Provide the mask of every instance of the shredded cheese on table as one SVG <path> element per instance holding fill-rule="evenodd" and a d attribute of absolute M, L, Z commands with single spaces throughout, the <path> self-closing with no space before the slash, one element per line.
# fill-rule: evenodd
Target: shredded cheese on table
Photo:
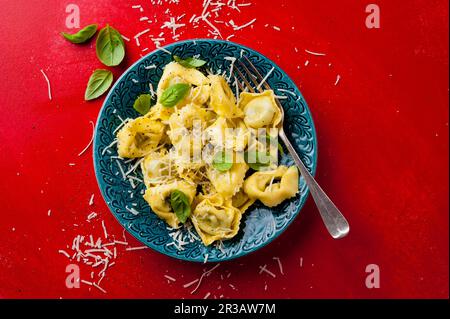
<path fill-rule="evenodd" d="M 40 71 L 43 75 L 47 83 L 48 93 L 49 100 L 53 100 L 52 99 L 51 87 L 49 79 L 45 72 L 41 69 Z"/>
<path fill-rule="evenodd" d="M 319 56 L 326 56 L 326 54 L 324 53 L 315 52 L 308 50 L 305 49 L 305 52 L 312 55 Z"/>
<path fill-rule="evenodd" d="M 94 203 L 94 194 L 92 194 L 89 200 L 89 204 L 88 202 L 89 206 L 92 206 Z"/>
<path fill-rule="evenodd" d="M 203 278 L 209 276 L 216 268 L 220 266 L 220 263 L 214 266 L 214 267 L 207 271 L 202 273 L 202 274 L 198 280 L 197 286 L 191 292 L 191 294 L 193 294 L 197 291 L 200 286 L 202 282 Z"/>
<path fill-rule="evenodd" d="M 281 261 L 278 257 L 273 257 L 273 259 L 277 261 L 279 268 L 281 274 L 284 275 L 284 273 Z"/>
<path fill-rule="evenodd" d="M 240 26 L 236 26 L 236 25 L 233 20 L 231 20 L 229 21 L 230 25 L 232 25 L 234 30 L 236 30 L 234 31 L 240 30 L 252 25 L 257 19 L 255 18 L 250 21 Z"/>
<path fill-rule="evenodd" d="M 170 281 L 175 282 L 176 280 L 176 279 L 168 275 L 164 275 L 164 277 Z"/>
<path fill-rule="evenodd" d="M 78 155 L 79 156 L 80 156 L 86 152 L 87 150 L 91 145 L 93 141 L 94 137 L 95 130 L 95 126 L 93 122 L 92 121 L 88 122 L 91 124 L 92 128 L 92 133 L 91 138 L 89 142 L 86 146 Z"/>
<path fill-rule="evenodd" d="M 104 234 L 104 236 L 107 240 L 108 236 L 108 235 L 103 219 L 102 222 L 101 221 Z"/>
<path fill-rule="evenodd" d="M 338 74 L 334 85 L 337 86 L 341 79 L 341 76 L 339 75 Z"/>
<path fill-rule="evenodd" d="M 137 247 L 128 247 L 127 246 L 126 251 L 132 251 L 139 250 L 148 249 L 148 247 L 146 246 L 139 246 Z"/>
<path fill-rule="evenodd" d="M 273 272 L 269 271 L 266 267 L 268 265 L 262 265 L 264 266 L 259 266 L 260 270 L 259 274 L 263 274 L 261 273 L 264 272 L 268 274 L 274 278 L 276 278 L 276 276 Z"/>

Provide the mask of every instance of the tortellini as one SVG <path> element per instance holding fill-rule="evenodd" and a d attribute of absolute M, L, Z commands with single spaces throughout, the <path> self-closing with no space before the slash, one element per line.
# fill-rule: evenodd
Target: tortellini
<path fill-rule="evenodd" d="M 200 236 L 204 244 L 207 246 L 217 240 L 228 239 L 233 237 L 238 233 L 241 216 L 241 212 L 224 199 L 220 194 L 216 194 L 208 198 L 203 199 L 196 207 L 192 216 L 192 222 L 197 232 Z"/>
<path fill-rule="evenodd" d="M 226 198 L 229 198 L 236 194 L 242 186 L 244 182 L 245 175 L 248 169 L 248 166 L 240 155 L 236 152 L 235 160 L 230 169 L 224 172 L 218 170 L 212 167 L 208 171 L 208 177 L 217 192 Z"/>
<path fill-rule="evenodd" d="M 223 117 L 219 116 L 212 125 L 207 128 L 204 135 L 205 139 L 209 141 L 213 145 L 219 147 L 223 147 L 228 149 L 232 149 L 236 151 L 243 151 L 248 143 L 248 139 L 249 133 L 243 121 L 239 119 L 234 120 L 230 120 Z"/>
<path fill-rule="evenodd" d="M 241 117 L 243 114 L 242 110 L 237 107 L 236 103 L 236 99 L 233 92 L 224 78 L 224 77 L 217 75 L 210 75 L 209 78 L 211 84 L 211 88 L 210 105 L 215 112 L 220 116 L 228 118 L 234 118 Z"/>
<path fill-rule="evenodd" d="M 253 174 L 248 178 L 246 180 L 244 184 L 244 191 L 251 199 L 260 200 L 265 206 L 272 207 L 276 206 L 287 199 L 295 196 L 298 191 L 298 169 L 294 166 L 288 168 L 285 166 L 279 166 L 276 170 L 270 171 L 257 172 Z"/>
<path fill-rule="evenodd" d="M 159 144 L 165 133 L 165 125 L 159 121 L 150 119 L 146 117 L 140 117 L 126 123 L 122 129 L 117 133 L 118 145 L 118 155 L 125 158 L 133 158 L 142 157 L 147 154 Z"/>
<path fill-rule="evenodd" d="M 157 104 L 151 107 L 149 111 L 145 116 L 146 117 L 150 119 L 163 121 L 168 121 L 170 117 L 174 112 L 175 108 L 168 108 L 159 103 L 157 103 Z"/>
<path fill-rule="evenodd" d="M 240 210 L 242 214 L 256 201 L 255 199 L 251 199 L 242 189 L 236 193 L 232 198 L 232 205 Z"/>
<path fill-rule="evenodd" d="M 260 93 L 241 92 L 237 103 L 234 93 L 223 76 L 211 74 L 207 76 L 195 68 L 187 68 L 176 62 L 172 62 L 166 65 L 156 91 L 157 102 L 145 115 L 129 121 L 117 132 L 119 158 L 143 158 L 127 169 L 127 173 L 140 165 L 146 190 L 143 196 L 155 214 L 172 228 L 179 228 L 182 223 L 191 222 L 204 245 L 211 245 L 214 241 L 231 239 L 238 233 L 242 216 L 248 213 L 252 205 L 258 200 L 270 208 L 296 195 L 298 191 L 298 172 L 296 167 L 278 166 L 278 142 L 267 145 L 267 141 L 277 141 L 278 133 L 277 128 L 281 122 L 281 112 L 276 103 L 274 94 L 271 90 Z M 260 161 L 263 153 L 270 161 L 270 165 L 259 169 L 260 162 L 255 166 L 248 155 L 257 153 Z M 163 92 L 173 85 L 178 83 L 189 84 L 189 92 L 186 85 L 175 86 L 161 98 Z M 259 140 L 260 131 L 264 131 L 264 141 Z M 167 96 L 172 96 L 174 103 L 167 103 Z M 176 92 L 181 86 L 183 93 L 177 96 Z"/>
<path fill-rule="evenodd" d="M 178 228 L 180 222 L 178 218 L 174 212 L 170 204 L 170 197 L 173 191 L 178 190 L 183 192 L 188 198 L 191 204 L 196 193 L 196 186 L 181 180 L 177 180 L 172 182 L 168 184 L 163 184 L 156 186 L 152 187 L 148 187 L 144 195 L 144 199 L 148 202 L 151 208 L 156 215 L 165 221 L 166 221 L 169 226 L 173 228 Z"/>
<path fill-rule="evenodd" d="M 247 126 L 256 129 L 264 127 L 275 127 L 281 122 L 281 113 L 275 101 L 274 93 L 270 90 L 267 90 L 262 93 L 253 93 L 243 92 L 240 96 L 239 107 L 244 111 L 244 121 Z"/>
<path fill-rule="evenodd" d="M 201 85 L 191 89 L 189 94 L 186 98 L 186 102 L 189 103 L 194 103 L 200 105 L 206 104 L 205 103 L 209 100 L 211 91 L 211 87 L 208 83 L 208 85 Z"/>
<path fill-rule="evenodd" d="M 169 166 L 173 165 L 170 163 L 171 159 L 167 155 L 167 151 L 162 151 L 158 152 L 152 152 L 147 155 L 141 163 L 141 168 L 145 184 L 148 188 L 152 185 L 161 181 L 161 179 L 169 175 L 171 167 Z"/>
<path fill-rule="evenodd" d="M 201 124 L 201 126 L 205 126 L 211 119 L 213 115 L 212 112 L 208 111 L 204 108 L 202 108 L 194 103 L 190 103 L 171 115 L 168 121 L 168 123 L 172 131 L 181 128 L 192 129 L 195 121 Z"/>
<path fill-rule="evenodd" d="M 204 74 L 197 70 L 192 68 L 186 68 L 179 64 L 180 63 L 172 62 L 165 66 L 164 71 L 157 88 L 157 94 L 159 98 L 162 95 L 163 91 L 173 84 L 182 83 L 190 84 L 196 86 L 200 86 L 209 84 L 209 80 Z"/>
<path fill-rule="evenodd" d="M 182 162 L 190 162 L 190 158 L 192 154 L 198 154 L 199 158 L 203 145 L 201 135 L 202 130 L 206 127 L 213 117 L 213 113 L 193 103 L 190 103 L 171 115 L 167 122 L 170 128 L 170 129 L 167 133 L 175 149 L 172 153 L 177 157 L 182 158 Z M 193 137 L 197 134 L 198 138 Z"/>

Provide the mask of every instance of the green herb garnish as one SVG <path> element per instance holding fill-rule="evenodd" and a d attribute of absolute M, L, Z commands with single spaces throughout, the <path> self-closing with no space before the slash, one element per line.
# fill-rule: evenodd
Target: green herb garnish
<path fill-rule="evenodd" d="M 133 105 L 133 107 L 136 111 L 142 115 L 143 115 L 147 114 L 150 109 L 151 105 L 152 99 L 150 94 L 141 94 L 135 101 Z"/>
<path fill-rule="evenodd" d="M 61 34 L 64 38 L 72 43 L 77 44 L 83 43 L 87 41 L 91 38 L 93 37 L 97 30 L 97 24 L 91 24 L 78 31 L 78 32 L 74 34 L 70 34 L 65 32 L 61 32 Z"/>
<path fill-rule="evenodd" d="M 256 171 L 258 171 L 270 165 L 270 158 L 269 154 L 265 154 L 257 151 L 248 151 L 244 153 L 244 157 L 245 161 L 249 166 L 251 168 Z"/>
<path fill-rule="evenodd" d="M 270 145 L 272 141 L 276 141 L 273 143 L 276 143 L 279 151 L 282 154 L 280 155 L 284 155 L 285 154 L 282 146 L 278 141 L 278 139 L 279 138 L 275 137 L 270 136 L 267 132 L 266 137 L 266 144 L 269 145 Z"/>
<path fill-rule="evenodd" d="M 178 218 L 182 223 L 185 223 L 187 219 L 190 215 L 191 213 L 191 209 L 188 197 L 181 191 L 177 190 L 174 190 L 171 194 L 170 203 L 172 208 L 174 212 Z"/>
<path fill-rule="evenodd" d="M 92 100 L 100 96 L 108 90 L 111 85 L 113 81 L 113 75 L 111 71 L 102 69 L 96 69 L 90 77 L 87 86 L 85 93 L 85 100 Z"/>
<path fill-rule="evenodd" d="M 183 83 L 178 83 L 173 85 L 172 85 L 163 92 L 161 96 L 159 101 L 163 106 L 168 107 L 172 107 L 174 106 L 184 98 L 189 91 L 191 85 Z"/>
<path fill-rule="evenodd" d="M 115 29 L 108 25 L 99 32 L 96 42 L 96 50 L 97 56 L 102 63 L 108 66 L 116 66 L 121 63 L 125 56 L 125 45 L 122 37 L 120 33 Z"/>
<path fill-rule="evenodd" d="M 222 151 L 219 151 L 214 157 L 212 164 L 213 167 L 219 171 L 224 172 L 230 170 L 233 165 L 233 160 L 231 155 L 226 152 Z"/>
<path fill-rule="evenodd" d="M 206 64 L 206 61 L 192 57 L 184 58 L 184 59 L 177 56 L 173 56 L 174 60 L 183 66 L 187 68 L 197 68 L 202 66 Z"/>

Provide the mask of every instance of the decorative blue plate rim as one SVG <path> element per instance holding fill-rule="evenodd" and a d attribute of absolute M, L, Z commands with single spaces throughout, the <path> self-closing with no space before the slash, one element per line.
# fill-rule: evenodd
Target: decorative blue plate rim
<path fill-rule="evenodd" d="M 101 135 L 99 128 L 104 117 L 107 109 L 110 105 L 110 100 L 120 85 L 129 73 L 133 71 L 148 60 L 153 56 L 161 52 L 167 55 L 164 50 L 172 52 L 182 45 L 192 45 L 196 46 L 200 44 L 234 46 L 240 48 L 241 52 L 251 53 L 253 57 L 257 57 L 275 68 L 275 73 L 277 72 L 281 75 L 282 79 L 286 79 L 288 84 L 287 88 L 291 88 L 296 96 L 295 103 L 303 105 L 303 115 L 306 116 L 310 134 L 309 143 L 313 146 L 308 155 L 304 158 L 300 150 L 299 153 L 305 164 L 313 175 L 316 173 L 318 152 L 317 137 L 314 122 L 306 101 L 298 88 L 289 76 L 275 63 L 262 54 L 244 45 L 229 41 L 198 38 L 176 42 L 157 49 L 142 57 L 128 68 L 117 80 L 106 97 L 98 115 L 95 128 L 93 147 L 93 157 L 95 176 L 103 198 L 112 214 L 123 227 L 130 234 L 139 241 L 150 248 L 165 255 L 181 260 L 199 262 L 220 262 L 235 259 L 249 254 L 266 246 L 284 232 L 297 216 L 303 207 L 309 194 L 309 191 L 306 186 L 302 177 L 300 177 L 300 189 L 296 206 L 290 217 L 283 225 L 264 241 L 246 251 L 241 249 L 237 252 L 233 254 L 220 257 L 214 256 L 204 257 L 206 253 L 212 246 L 205 247 L 201 242 L 195 243 L 198 246 L 194 250 L 198 251 L 201 247 L 204 251 L 194 257 L 183 254 L 179 254 L 179 250 L 174 251 L 168 250 L 165 242 L 156 244 L 145 240 L 143 236 L 142 231 L 138 233 L 139 228 L 133 229 L 134 224 L 130 223 L 127 225 L 126 219 L 116 211 L 112 204 L 108 199 L 111 195 L 107 193 L 106 181 L 102 179 L 103 175 L 102 170 L 101 163 L 103 156 L 98 148 L 102 147 Z M 246 218 L 248 219 L 252 212 L 246 212 L 241 221 L 241 226 L 240 233 L 242 232 L 242 228 L 247 227 L 247 223 L 243 225 Z M 293 141 L 289 130 L 285 129 L 286 134 L 299 152 L 299 146 Z M 255 212 L 266 211 L 270 210 L 264 207 L 258 207 Z M 144 213 L 150 216 L 154 215 L 153 219 L 159 219 L 152 213 L 148 206 L 148 212 Z M 146 225 L 150 228 L 155 227 L 155 222 Z M 159 220 L 159 229 L 161 224 L 166 224 L 163 221 Z M 290 162 L 289 158 L 285 157 L 285 163 Z M 283 203 L 273 209 L 275 209 L 280 206 L 287 207 Z M 244 239 L 242 235 L 238 236 L 240 240 Z M 224 242 L 225 245 L 234 239 Z M 132 108 L 129 104 L 124 107 Z M 293 202 L 293 200 L 287 200 L 286 202 Z M 292 98 L 288 93 L 288 99 Z M 246 246 L 243 242 L 240 246 Z M 272 218 L 275 219 L 271 211 Z M 220 256 L 221 252 L 216 252 Z M 272 82 L 269 78 L 268 83 Z M 284 164 L 282 159 L 280 162 Z M 269 216 L 266 212 L 265 216 Z M 168 231 L 166 231 L 168 237 Z"/>

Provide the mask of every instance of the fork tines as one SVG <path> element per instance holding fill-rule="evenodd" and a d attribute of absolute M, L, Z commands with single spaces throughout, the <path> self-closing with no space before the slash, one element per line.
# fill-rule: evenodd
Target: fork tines
<path fill-rule="evenodd" d="M 271 90 L 271 88 L 266 81 L 268 77 L 264 78 L 258 70 L 250 60 L 249 58 L 245 56 L 241 57 L 245 60 L 243 62 L 242 59 L 237 59 L 236 61 L 243 71 L 242 73 L 237 67 L 234 68 L 235 74 L 235 79 L 239 86 L 240 90 L 245 90 L 245 88 L 252 93 L 259 92 L 263 92 L 262 86 L 264 89 Z M 246 79 L 249 78 L 252 84 Z"/>

